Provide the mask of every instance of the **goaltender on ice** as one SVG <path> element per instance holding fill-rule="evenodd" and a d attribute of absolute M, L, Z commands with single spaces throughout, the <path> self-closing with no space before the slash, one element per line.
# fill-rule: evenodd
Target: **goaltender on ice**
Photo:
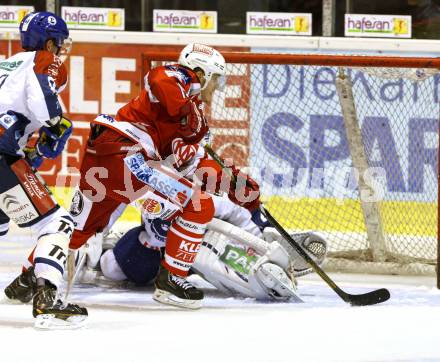
<path fill-rule="evenodd" d="M 66 324 L 81 322 L 87 317 L 87 310 L 73 304 L 64 305 L 57 297 L 57 289 L 61 283 L 68 246 L 74 226 L 73 221 L 68 212 L 58 205 L 34 171 L 32 167 L 38 167 L 44 158 L 56 158 L 62 151 L 66 142 L 72 131 L 72 123 L 62 115 L 62 110 L 57 96 L 67 84 L 67 72 L 60 56 L 67 55 L 71 44 L 66 24 L 60 17 L 48 12 L 29 13 L 20 24 L 21 44 L 24 51 L 0 62 L 0 235 L 7 235 L 10 219 L 19 226 L 31 228 L 37 236 L 37 243 L 32 255 L 33 263 L 5 289 L 6 296 L 10 299 L 26 302 L 33 300 L 33 315 L 36 319 L 36 327 L 54 323 Z M 38 131 L 39 135 L 34 148 L 28 148 L 27 144 L 31 136 Z"/>
<path fill-rule="evenodd" d="M 215 213 L 201 244 L 200 249 L 191 270 L 209 282 L 226 296 L 244 296 L 263 300 L 290 301 L 298 302 L 303 301 L 297 292 L 296 279 L 313 271 L 296 252 L 267 221 L 260 212 L 251 213 L 246 209 L 235 204 L 225 196 L 212 195 Z M 98 245 L 81 250 L 81 258 L 85 256 L 88 263 L 79 272 L 79 281 L 89 284 L 104 285 L 129 281 L 137 286 L 149 285 L 157 275 L 171 222 L 160 218 L 150 218 L 151 210 L 149 201 L 145 204 L 141 199 L 139 203 L 142 216 L 142 225 L 125 231 L 121 225 L 115 224 L 112 230 L 103 232 L 102 239 L 93 239 Z M 307 232 L 290 235 L 308 252 L 319 266 L 324 261 L 327 251 L 327 242 L 319 235 L 312 232 Z M 104 253 L 99 246 L 102 241 Z"/>

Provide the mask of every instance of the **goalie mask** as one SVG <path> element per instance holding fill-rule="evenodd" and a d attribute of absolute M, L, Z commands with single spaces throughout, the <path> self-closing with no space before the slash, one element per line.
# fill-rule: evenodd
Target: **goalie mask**
<path fill-rule="evenodd" d="M 201 90 L 205 89 L 208 84 L 212 79 L 214 74 L 218 75 L 216 89 L 223 90 L 225 85 L 225 59 L 218 51 L 211 47 L 201 44 L 191 43 L 184 47 L 180 54 L 178 63 L 192 70 L 199 68 L 203 70 L 206 81 Z"/>

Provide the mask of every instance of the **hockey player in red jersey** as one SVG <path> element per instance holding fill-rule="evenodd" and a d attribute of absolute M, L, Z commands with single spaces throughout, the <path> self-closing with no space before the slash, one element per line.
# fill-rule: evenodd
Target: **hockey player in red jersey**
<path fill-rule="evenodd" d="M 76 225 L 70 246 L 74 250 L 89 242 L 108 225 L 112 215 L 119 212 L 120 208 L 140 198 L 146 200 L 143 204 L 150 218 L 161 218 L 172 221 L 166 239 L 166 248 L 156 282 L 155 301 L 190 308 L 199 308 L 204 294 L 187 281 L 186 277 L 198 251 L 208 222 L 212 219 L 214 212 L 212 198 L 203 189 L 195 187 L 190 180 L 197 169 L 210 163 L 201 143 L 208 132 L 208 124 L 203 112 L 203 102 L 210 102 L 214 91 L 223 87 L 225 82 L 225 62 L 223 56 L 216 50 L 208 46 L 199 44 L 189 44 L 182 50 L 177 64 L 158 66 L 145 75 L 145 85 L 140 94 L 119 110 L 115 118 L 101 114 L 93 121 L 84 159 L 82 163 L 80 185 L 72 201 L 71 212 Z M 258 199 L 243 204 L 251 208 L 258 204 Z M 256 183 L 249 179 L 248 188 L 258 190 Z"/>
<path fill-rule="evenodd" d="M 36 327 L 50 327 L 59 323 L 65 327 L 85 319 L 87 315 L 86 309 L 72 304 L 64 305 L 57 298 L 57 289 L 61 283 L 70 237 L 73 231 L 73 221 L 68 212 L 57 204 L 32 168 L 37 168 L 44 158 L 56 158 L 62 151 L 66 142 L 72 131 L 72 123 L 63 117 L 58 95 L 67 83 L 67 71 L 59 56 L 70 47 L 69 31 L 63 19 L 49 12 L 30 13 L 20 23 L 21 46 L 26 50 L 0 62 L 0 236 L 7 235 L 10 219 L 20 227 L 29 227 L 37 237 L 37 244 L 33 252 L 33 264 L 4 289 L 8 299 L 24 302 L 33 301 L 33 314 L 36 319 Z M 27 141 L 36 130 L 40 133 L 36 146 L 32 150 L 26 147 Z"/>

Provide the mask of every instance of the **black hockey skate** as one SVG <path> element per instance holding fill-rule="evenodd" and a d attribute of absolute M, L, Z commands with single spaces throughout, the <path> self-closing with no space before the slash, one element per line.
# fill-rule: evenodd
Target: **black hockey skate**
<path fill-rule="evenodd" d="M 36 289 L 36 278 L 34 272 L 34 267 L 31 267 L 21 274 L 11 283 L 5 288 L 4 292 L 8 299 L 16 301 L 20 301 L 22 303 L 27 303 L 31 301 Z"/>
<path fill-rule="evenodd" d="M 155 282 L 156 289 L 153 296 L 153 299 L 161 303 L 167 304 L 183 308 L 196 309 L 200 308 L 204 296 L 203 291 L 198 289 L 184 278 L 171 273 L 161 265 L 160 270 Z"/>
<path fill-rule="evenodd" d="M 49 282 L 45 280 L 45 284 L 37 286 L 33 301 L 33 315 L 36 319 L 35 324 L 35 328 L 46 329 L 63 329 L 78 328 L 82 326 L 88 315 L 87 309 L 74 304 L 70 304 L 64 305 L 60 299 L 56 300 L 57 294 L 57 288 Z"/>

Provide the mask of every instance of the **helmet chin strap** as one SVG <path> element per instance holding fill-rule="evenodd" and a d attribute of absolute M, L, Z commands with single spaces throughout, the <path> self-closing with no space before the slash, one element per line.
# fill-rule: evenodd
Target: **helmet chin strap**
<path fill-rule="evenodd" d="M 210 74 L 209 78 L 205 76 L 205 82 L 203 86 L 202 88 L 201 86 L 201 91 L 205 89 L 206 89 L 207 86 L 212 79 L 212 72 L 211 75 Z"/>

